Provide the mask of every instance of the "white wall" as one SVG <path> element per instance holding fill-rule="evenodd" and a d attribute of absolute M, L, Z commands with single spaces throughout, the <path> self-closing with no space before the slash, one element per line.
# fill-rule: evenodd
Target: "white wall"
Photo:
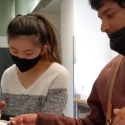
<path fill-rule="evenodd" d="M 8 38 L 4 36 L 0 36 L 0 48 L 7 48 L 8 46 L 7 39 Z"/>
<path fill-rule="evenodd" d="M 56 29 L 58 33 L 59 37 L 61 37 L 60 34 L 61 30 L 60 32 L 60 26 L 61 28 L 60 24 L 61 26 L 60 21 L 60 14 L 56 13 L 44 13 L 46 12 L 42 13 L 44 12 L 38 12 L 41 13 L 53 26 L 54 24 L 54 26 Z M 58 42 L 59 40 L 59 49 L 61 49 L 61 41 L 59 38 Z"/>
<path fill-rule="evenodd" d="M 75 66 L 75 84 L 78 90 L 80 91 L 81 87 L 81 85 L 84 85 L 84 94 L 88 96 L 89 96 L 91 89 L 92 86 L 102 68 L 117 54 L 113 52 L 112 52 L 109 47 L 109 40 L 106 34 L 101 32 L 100 30 L 101 20 L 98 18 L 97 13 L 97 12 L 91 9 L 88 3 L 88 0 L 74 0 L 75 4 L 74 2 L 74 30 L 76 38 L 76 50 L 77 62 Z"/>
<path fill-rule="evenodd" d="M 52 13 L 41 13 L 44 17 L 50 21 L 56 28 L 59 33 L 60 33 L 60 14 Z"/>
<path fill-rule="evenodd" d="M 74 27 L 73 29 L 74 25 L 74 0 L 62 0 L 61 3 L 61 37 L 62 45 L 61 43 L 62 49 L 62 58 L 63 64 L 68 70 L 70 75 L 69 88 L 68 104 L 67 105 L 68 112 L 68 116 L 73 116 L 73 43 Z"/>

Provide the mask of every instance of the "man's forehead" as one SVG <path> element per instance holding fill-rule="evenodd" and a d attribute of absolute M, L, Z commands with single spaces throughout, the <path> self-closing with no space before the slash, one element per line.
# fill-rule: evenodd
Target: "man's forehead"
<path fill-rule="evenodd" d="M 98 15 L 105 13 L 110 10 L 115 9 L 116 9 L 116 5 L 119 5 L 115 2 L 112 2 L 111 1 L 103 3 L 99 10 L 98 11 Z"/>

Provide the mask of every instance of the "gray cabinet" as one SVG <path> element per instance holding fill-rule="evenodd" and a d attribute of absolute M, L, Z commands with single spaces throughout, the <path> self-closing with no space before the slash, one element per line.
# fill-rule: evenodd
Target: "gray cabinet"
<path fill-rule="evenodd" d="M 4 71 L 13 64 L 13 61 L 11 59 L 8 48 L 0 48 L 0 80 L 1 82 L 1 78 Z"/>

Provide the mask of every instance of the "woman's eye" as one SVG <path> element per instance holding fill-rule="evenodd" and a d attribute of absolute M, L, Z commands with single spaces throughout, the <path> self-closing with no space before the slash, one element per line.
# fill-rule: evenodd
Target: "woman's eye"
<path fill-rule="evenodd" d="M 32 55 L 32 53 L 26 53 L 26 55 Z"/>
<path fill-rule="evenodd" d="M 18 52 L 11 52 L 15 54 Z"/>

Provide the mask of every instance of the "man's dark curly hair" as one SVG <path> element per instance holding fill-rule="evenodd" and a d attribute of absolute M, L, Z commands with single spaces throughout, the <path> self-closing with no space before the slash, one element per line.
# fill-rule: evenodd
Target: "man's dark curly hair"
<path fill-rule="evenodd" d="M 103 3 L 107 2 L 108 1 L 112 1 L 118 3 L 119 6 L 123 8 L 125 8 L 125 0 L 89 0 L 89 5 L 90 3 L 91 8 L 98 11 L 103 5 Z"/>

